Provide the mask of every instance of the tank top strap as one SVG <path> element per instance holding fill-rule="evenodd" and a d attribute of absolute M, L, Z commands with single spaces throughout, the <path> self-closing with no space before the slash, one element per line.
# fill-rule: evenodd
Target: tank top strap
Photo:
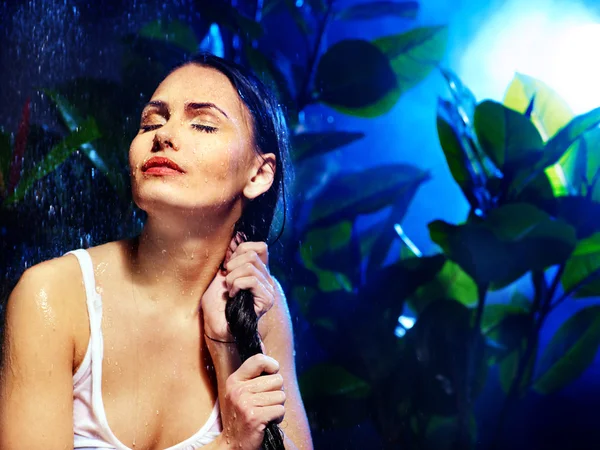
<path fill-rule="evenodd" d="M 86 293 L 86 301 L 90 323 L 91 332 L 92 336 L 99 332 L 102 318 L 102 298 L 96 291 L 96 285 L 93 264 L 90 254 L 84 249 L 79 249 L 68 252 L 77 257 L 82 273 L 85 291 Z"/>

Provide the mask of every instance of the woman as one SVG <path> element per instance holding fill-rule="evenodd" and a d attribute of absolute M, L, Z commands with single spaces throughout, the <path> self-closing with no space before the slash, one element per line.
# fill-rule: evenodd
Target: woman
<path fill-rule="evenodd" d="M 113 242 L 86 250 L 81 249 L 27 270 L 9 298 L 0 389 L 0 448 L 7 450 L 80 448 L 139 449 L 260 449 L 266 424 L 280 422 L 286 448 L 313 448 L 295 374 L 291 321 L 280 285 L 269 275 L 266 244 L 259 242 L 243 242 L 241 231 L 266 238 L 283 181 L 283 168 L 286 149 L 285 128 L 280 108 L 262 85 L 239 67 L 208 54 L 175 70 L 164 79 L 142 112 L 140 130 L 132 142 L 129 154 L 134 201 L 149 215 L 139 238 Z M 225 317 L 226 297 L 236 297 L 242 289 L 252 294 L 264 353 L 252 356 L 242 364 Z"/>

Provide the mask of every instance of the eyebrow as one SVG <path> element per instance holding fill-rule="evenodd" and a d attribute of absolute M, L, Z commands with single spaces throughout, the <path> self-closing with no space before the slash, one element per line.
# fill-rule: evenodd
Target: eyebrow
<path fill-rule="evenodd" d="M 187 110 L 191 110 L 210 109 L 210 108 L 215 109 L 221 113 L 225 118 L 229 119 L 228 115 L 220 108 L 213 103 L 205 102 L 190 102 L 185 105 L 185 109 Z"/>
<path fill-rule="evenodd" d="M 213 103 L 207 102 L 190 102 L 185 104 L 185 109 L 189 111 L 194 111 L 204 109 L 215 109 L 221 113 L 225 118 L 229 119 L 228 115 L 223 110 Z M 159 100 L 155 100 L 147 103 L 144 108 L 144 111 L 150 107 L 155 107 L 162 111 L 168 111 L 168 107 L 167 103 Z"/>

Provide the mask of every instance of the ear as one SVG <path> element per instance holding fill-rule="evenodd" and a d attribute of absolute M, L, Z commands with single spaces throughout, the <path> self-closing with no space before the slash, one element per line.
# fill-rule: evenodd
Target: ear
<path fill-rule="evenodd" d="M 256 155 L 255 162 L 251 170 L 250 178 L 243 190 L 243 195 L 251 201 L 269 190 L 273 183 L 276 169 L 276 156 L 272 153 Z"/>

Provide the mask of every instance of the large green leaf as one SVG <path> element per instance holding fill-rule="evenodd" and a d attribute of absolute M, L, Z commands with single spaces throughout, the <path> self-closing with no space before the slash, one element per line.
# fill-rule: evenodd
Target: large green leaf
<path fill-rule="evenodd" d="M 400 197 L 411 192 L 414 186 L 418 185 L 429 178 L 429 173 L 414 166 L 403 164 L 388 165 L 373 167 L 360 172 L 340 175 L 333 178 L 318 195 L 309 218 L 309 225 L 333 223 L 345 219 L 353 219 L 359 215 L 374 212 L 397 202 Z"/>
<path fill-rule="evenodd" d="M 568 261 L 561 279 L 564 291 L 570 291 L 580 286 L 573 294 L 574 297 L 589 297 L 600 296 L 600 232 L 578 242 L 577 246 Z"/>
<path fill-rule="evenodd" d="M 470 204 L 475 204 L 476 202 L 473 192 L 474 183 L 469 161 L 465 151 L 461 145 L 461 141 L 451 124 L 438 114 L 437 119 L 437 127 L 440 143 L 444 153 L 448 167 L 454 179 L 463 192 Z"/>
<path fill-rule="evenodd" d="M 241 13 L 240 8 L 233 6 L 230 2 L 224 1 L 216 1 L 206 2 L 202 0 L 196 0 L 203 19 L 209 23 L 216 23 L 221 26 L 226 28 L 230 31 L 239 35 L 244 38 L 252 39 L 258 39 L 263 35 L 264 31 L 261 24 Z"/>
<path fill-rule="evenodd" d="M 533 109 L 530 113 L 530 118 L 538 130 L 544 141 L 552 137 L 572 119 L 574 115 L 567 103 L 552 89 L 547 85 L 541 81 L 525 74 L 516 73 L 505 94 L 503 102 L 505 106 L 522 114 L 525 114 L 533 98 L 534 100 L 534 105 Z"/>
<path fill-rule="evenodd" d="M 456 439 L 462 432 L 460 419 L 458 415 L 454 416 L 444 416 L 434 415 L 428 420 L 425 435 L 424 448 L 431 450 L 452 450 L 456 448 Z M 477 421 L 471 412 L 468 419 L 468 428 L 469 442 L 460 447 L 463 450 L 468 450 L 475 444 L 477 436 Z"/>
<path fill-rule="evenodd" d="M 296 93 L 296 86 L 292 74 L 288 73 L 291 71 L 291 64 L 282 54 L 276 54 L 268 56 L 258 48 L 255 48 L 251 45 L 244 45 L 244 54 L 251 68 L 266 84 L 274 87 L 277 93 L 277 97 L 282 104 L 285 105 L 288 120 L 292 121 L 297 119 L 296 103 L 295 99 Z"/>
<path fill-rule="evenodd" d="M 399 87 L 401 92 L 405 92 L 426 78 L 432 70 L 438 66 L 445 53 L 447 44 L 447 27 L 441 26 L 416 28 L 404 33 L 382 37 L 372 42 L 391 60 L 392 68 L 397 77 Z"/>
<path fill-rule="evenodd" d="M 55 103 L 64 122 L 68 129 L 72 132 L 78 129 L 83 120 L 73 105 L 64 97 L 54 90 L 44 89 L 43 92 Z M 81 146 L 82 151 L 99 170 L 106 175 L 109 175 L 109 170 L 105 163 L 97 152 L 93 145 L 88 143 Z"/>
<path fill-rule="evenodd" d="M 365 398 L 370 394 L 371 388 L 367 382 L 349 372 L 343 367 L 328 363 L 321 363 L 313 366 L 302 373 L 299 378 L 299 384 L 303 397 L 310 398 L 318 397 L 323 395 L 332 396 L 344 396 L 352 398 Z"/>
<path fill-rule="evenodd" d="M 527 345 L 527 341 L 523 340 L 518 348 L 514 350 L 500 362 L 499 369 L 499 376 L 502 389 L 507 393 L 509 392 L 517 374 L 520 361 L 525 355 Z M 528 388 L 534 373 L 535 364 L 537 356 L 537 345 L 531 353 L 531 355 L 526 363 L 524 371 L 520 382 L 517 388 L 517 393 L 519 397 L 525 394 Z"/>
<path fill-rule="evenodd" d="M 139 30 L 138 34 L 143 37 L 151 39 L 167 41 L 177 45 L 192 54 L 198 51 L 198 47 L 199 43 L 196 35 L 193 29 L 187 24 L 178 20 L 156 20 L 145 25 Z"/>
<path fill-rule="evenodd" d="M 518 314 L 522 314 L 526 312 L 522 307 L 514 304 L 497 303 L 493 304 L 487 304 L 485 307 L 482 318 L 481 327 L 483 333 L 486 334 L 496 327 L 508 316 Z"/>
<path fill-rule="evenodd" d="M 375 236 L 370 252 L 367 269 L 367 273 L 378 270 L 385 261 L 391 246 L 394 241 L 399 238 L 396 228 L 402 222 L 407 211 L 422 183 L 426 180 L 424 178 L 421 182 L 415 183 L 399 197 L 393 205 L 390 212 L 385 220 L 381 222 L 379 229 L 376 231 L 371 231 Z"/>
<path fill-rule="evenodd" d="M 476 99 L 474 95 L 462 82 L 458 77 L 458 76 L 448 69 L 440 68 L 442 74 L 446 80 L 455 105 L 461 118 L 463 123 L 468 126 L 472 126 L 475 108 L 476 106 Z"/>
<path fill-rule="evenodd" d="M 492 101 L 485 101 L 476 106 L 474 117 L 474 126 L 480 143 L 483 149 L 498 168 L 513 167 L 518 164 L 531 164 L 541 158 L 541 151 L 543 147 L 543 142 L 537 130 L 533 124 L 527 117 L 500 104 Z"/>
<path fill-rule="evenodd" d="M 544 156 L 537 166 L 540 170 L 556 163 L 576 140 L 586 132 L 600 125 L 600 107 L 589 112 L 578 116 L 573 119 L 552 138 L 546 144 L 544 151 Z"/>
<path fill-rule="evenodd" d="M 554 217 L 561 218 L 571 225 L 576 229 L 578 239 L 584 239 L 589 237 L 595 233 L 600 231 L 600 204 L 587 197 L 581 196 L 564 196 L 550 200 L 548 210 Z"/>
<path fill-rule="evenodd" d="M 579 377 L 592 363 L 600 347 L 600 305 L 594 305 L 579 311 L 565 321 L 553 337 L 544 352 L 540 362 L 541 374 L 534 383 L 534 389 L 540 394 L 550 394 L 561 389 Z"/>
<path fill-rule="evenodd" d="M 341 273 L 348 277 L 349 279 L 358 281 L 358 276 L 360 269 L 360 257 L 358 243 L 353 240 L 353 224 L 349 221 L 343 221 L 328 227 L 318 228 L 313 228 L 309 230 L 304 238 L 301 242 L 300 251 L 301 257 L 309 269 L 317 267 L 321 269 Z"/>
<path fill-rule="evenodd" d="M 5 205 L 11 205 L 22 200 L 27 191 L 39 180 L 53 171 L 59 166 L 82 145 L 100 137 L 100 133 L 93 118 L 89 118 L 80 125 L 80 127 L 63 139 L 60 143 L 53 147 L 45 157 L 39 164 L 34 171 L 24 175 L 13 193 L 5 201 Z"/>
<path fill-rule="evenodd" d="M 375 1 L 365 2 L 352 5 L 336 13 L 336 18 L 344 20 L 363 20 L 374 19 L 386 16 L 391 16 L 414 19 L 418 13 L 419 7 L 418 2 L 410 1 L 399 2 L 393 1 Z"/>
<path fill-rule="evenodd" d="M 395 104 L 401 95 L 395 76 L 388 59 L 375 45 L 363 40 L 352 39 L 340 41 L 327 50 L 318 62 L 315 78 L 315 87 L 317 91 L 318 99 L 331 107 L 344 113 L 364 117 L 376 117 L 389 111 Z"/>
<path fill-rule="evenodd" d="M 365 134 L 361 132 L 331 131 L 325 131 L 323 132 L 307 132 L 294 135 L 291 137 L 292 157 L 295 163 L 300 162 L 310 157 L 323 155 L 331 151 L 349 144 L 363 138 Z"/>
<path fill-rule="evenodd" d="M 587 196 L 590 189 L 597 188 L 600 183 L 593 180 L 598 179 L 596 175 L 600 169 L 600 128 L 592 128 L 575 141 L 563 156 L 558 163 L 562 169 L 562 173 L 572 193 Z"/>
<path fill-rule="evenodd" d="M 476 305 L 478 300 L 478 291 L 477 286 L 471 277 L 456 263 L 450 260 L 446 260 L 441 270 L 432 281 L 419 287 L 409 299 L 409 304 L 414 311 L 419 314 L 433 301 L 443 298 L 452 299 L 468 307 L 472 307 Z"/>
<path fill-rule="evenodd" d="M 468 395 L 466 389 L 475 398 L 484 386 L 487 373 L 487 365 L 483 356 L 483 337 L 471 328 L 472 311 L 456 301 L 445 299 L 440 299 L 430 303 L 420 315 L 414 326 L 407 333 L 405 338 L 412 357 L 407 363 L 416 364 L 419 371 L 413 393 L 414 399 L 420 410 L 426 413 L 446 415 L 456 414 L 461 397 Z M 473 383 L 465 383 L 465 371 L 473 361 L 474 376 Z M 472 353 L 475 347 L 476 352 Z"/>
<path fill-rule="evenodd" d="M 431 239 L 442 248 L 449 258 L 458 263 L 479 284 L 504 283 L 515 280 L 530 270 L 543 270 L 550 266 L 564 262 L 574 249 L 576 241 L 575 229 L 563 221 L 554 219 L 532 205 L 515 203 L 505 205 L 490 212 L 486 220 L 475 220 L 459 226 L 451 225 L 439 220 L 429 224 Z"/>

